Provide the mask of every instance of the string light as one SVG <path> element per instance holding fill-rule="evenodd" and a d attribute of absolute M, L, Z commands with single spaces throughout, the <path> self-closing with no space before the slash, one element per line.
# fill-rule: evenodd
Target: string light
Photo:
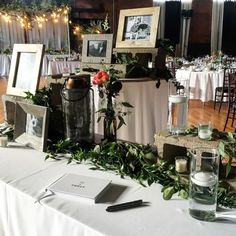
<path fill-rule="evenodd" d="M 50 20 L 55 23 L 57 23 L 61 20 L 63 22 L 67 24 L 69 20 L 68 19 L 68 14 L 70 9 L 68 6 L 64 6 L 53 10 L 53 11 L 46 13 L 41 13 L 19 12 L 8 11 L 10 12 L 3 11 L 0 11 L 0 15 L 5 21 L 6 22 L 11 24 L 12 20 L 16 20 L 20 24 L 22 28 L 29 30 L 32 29 L 34 21 L 38 26 L 40 28 L 42 28 L 44 24 Z"/>

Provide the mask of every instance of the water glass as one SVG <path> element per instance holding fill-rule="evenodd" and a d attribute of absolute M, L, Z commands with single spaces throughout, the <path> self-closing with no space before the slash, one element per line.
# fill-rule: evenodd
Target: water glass
<path fill-rule="evenodd" d="M 198 124 L 198 137 L 201 139 L 205 140 L 209 140 L 211 139 L 212 131 L 212 123 L 210 122 L 206 123 L 202 123 Z"/>
<path fill-rule="evenodd" d="M 192 156 L 191 163 L 190 173 L 189 206 L 189 212 L 191 216 L 195 218 L 200 220 L 211 221 L 215 219 L 216 208 L 217 204 L 217 192 L 218 184 L 219 162 L 219 154 L 217 149 L 203 148 L 198 148 L 190 152 Z"/>

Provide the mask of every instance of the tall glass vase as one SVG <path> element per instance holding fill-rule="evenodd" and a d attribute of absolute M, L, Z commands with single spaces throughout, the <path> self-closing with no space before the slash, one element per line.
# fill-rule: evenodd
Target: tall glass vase
<path fill-rule="evenodd" d="M 117 135 L 117 124 L 116 120 L 115 113 L 112 102 L 112 97 L 108 95 L 107 98 L 107 110 L 105 114 L 104 121 L 104 140 L 111 141 L 111 142 L 116 141 Z"/>

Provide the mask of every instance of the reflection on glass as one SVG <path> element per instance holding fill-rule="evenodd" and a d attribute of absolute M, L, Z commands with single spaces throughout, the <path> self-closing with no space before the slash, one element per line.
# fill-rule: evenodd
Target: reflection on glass
<path fill-rule="evenodd" d="M 146 15 L 144 16 L 131 16 L 125 17 L 125 21 L 124 30 L 123 40 L 150 40 L 150 36 L 151 24 L 152 16 L 150 15 Z"/>
<path fill-rule="evenodd" d="M 43 118 L 41 117 L 37 117 L 31 114 L 27 114 L 26 127 L 26 133 L 30 134 L 31 135 L 39 137 L 42 137 L 42 132 Z"/>
<path fill-rule="evenodd" d="M 107 41 L 105 40 L 89 40 L 88 43 L 88 49 L 87 56 L 100 57 L 106 57 L 106 55 Z"/>
<path fill-rule="evenodd" d="M 33 79 L 34 77 L 34 70 L 36 58 L 36 53 L 26 52 L 22 52 L 20 53 L 19 54 L 19 63 L 16 72 L 15 82 L 15 86 L 14 87 L 22 89 L 25 89 L 25 91 L 30 91 L 35 90 L 35 84 Z"/>

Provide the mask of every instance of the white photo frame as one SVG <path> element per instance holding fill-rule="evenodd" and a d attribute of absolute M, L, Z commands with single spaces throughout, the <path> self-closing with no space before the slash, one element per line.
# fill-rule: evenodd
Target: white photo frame
<path fill-rule="evenodd" d="M 117 31 L 116 48 L 155 48 L 156 44 L 158 25 L 159 23 L 160 7 L 148 7 L 146 8 L 140 8 L 120 10 L 118 29 Z"/>
<path fill-rule="evenodd" d="M 84 36 L 83 34 L 83 39 L 82 58 L 82 62 L 89 63 L 111 63 L 112 52 L 113 34 L 85 34 Z"/>
<path fill-rule="evenodd" d="M 33 148 L 40 151 L 45 151 L 46 149 L 47 140 L 49 123 L 49 107 L 40 106 L 28 103 L 20 102 L 16 102 L 15 118 L 14 139 L 17 142 Z"/>
<path fill-rule="evenodd" d="M 8 84 L 6 94 L 24 97 L 27 95 L 24 93 L 28 91 L 35 95 L 35 92 L 38 88 L 41 69 L 43 56 L 44 52 L 44 44 L 14 44 L 9 76 Z"/>

